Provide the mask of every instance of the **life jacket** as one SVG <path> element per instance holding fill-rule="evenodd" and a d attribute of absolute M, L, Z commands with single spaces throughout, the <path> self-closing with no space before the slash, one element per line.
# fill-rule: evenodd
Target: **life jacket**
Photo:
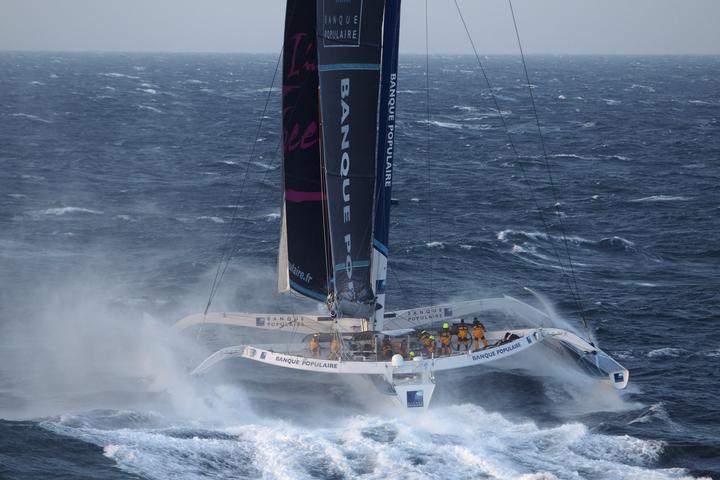
<path fill-rule="evenodd" d="M 311 350 L 315 350 L 319 349 L 319 342 L 317 338 L 313 337 L 310 342 L 310 348 Z"/>
<path fill-rule="evenodd" d="M 468 330 L 467 326 L 461 324 L 458 328 L 458 330 L 457 334 L 458 340 L 467 340 L 468 338 Z"/>
<path fill-rule="evenodd" d="M 425 336 L 421 339 L 424 346 L 428 346 L 432 343 L 433 343 L 429 336 Z"/>
<path fill-rule="evenodd" d="M 436 345 L 434 340 L 430 339 L 428 339 L 429 341 L 430 342 L 425 345 L 428 353 L 433 353 L 435 349 Z"/>
<path fill-rule="evenodd" d="M 389 342 L 383 342 L 382 347 L 382 349 L 383 353 L 388 354 L 386 353 L 391 353 L 393 349 L 392 348 L 392 344 Z"/>
<path fill-rule="evenodd" d="M 480 339 L 484 338 L 485 334 L 485 331 L 483 327 L 479 325 L 477 325 L 473 327 L 472 333 L 474 338 L 476 339 Z"/>
<path fill-rule="evenodd" d="M 450 344 L 451 340 L 451 333 L 447 330 L 443 330 L 440 334 L 440 340 L 442 344 L 442 345 L 446 346 Z"/>
<path fill-rule="evenodd" d="M 330 351 L 333 353 L 339 353 L 339 342 L 338 344 L 337 340 L 333 339 L 330 345 Z"/>

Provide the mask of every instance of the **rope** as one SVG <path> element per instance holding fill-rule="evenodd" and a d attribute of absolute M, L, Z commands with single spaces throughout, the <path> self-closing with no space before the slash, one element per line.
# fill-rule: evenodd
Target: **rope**
<path fill-rule="evenodd" d="M 209 296 L 202 316 L 205 317 L 211 305 L 220 283 L 226 272 L 231 259 L 236 250 L 231 244 L 233 236 L 233 228 L 238 221 L 238 215 L 240 208 L 239 200 L 235 206 L 224 244 L 222 257 L 216 269 L 215 275 L 212 283 Z M 250 167 L 254 158 L 257 144 L 273 90 L 282 57 L 283 48 L 282 46 L 277 60 L 270 88 L 267 95 L 262 113 L 259 119 L 255 136 L 240 188 L 239 199 L 242 197 L 247 181 L 249 175 Z"/>
<path fill-rule="evenodd" d="M 547 150 L 542 131 L 530 80 L 520 36 L 512 0 L 508 0 L 517 41 L 521 57 L 524 72 L 535 119 L 536 126 L 542 150 L 544 162 L 554 199 L 556 212 L 570 272 L 570 278 L 572 279 L 574 290 L 571 290 L 575 298 L 577 305 L 580 309 L 580 316 L 587 331 L 588 327 L 584 312 L 584 308 L 580 296 L 570 252 L 560 209 L 560 205 L 559 198 L 548 159 Z"/>
<path fill-rule="evenodd" d="M 509 145 L 522 174 L 523 182 L 528 189 L 530 198 L 537 211 L 546 233 L 549 234 L 549 225 L 544 215 L 522 162 L 505 117 L 501 109 L 498 101 L 473 39 L 458 3 L 457 0 L 453 0 L 467 36 L 472 48 L 478 65 L 491 96 L 494 105 L 507 136 Z M 561 269 L 563 278 L 568 288 L 577 300 L 572 284 L 561 259 L 560 254 L 555 245 L 551 240 L 550 245 Z M 585 323 L 584 316 L 583 323 Z"/>

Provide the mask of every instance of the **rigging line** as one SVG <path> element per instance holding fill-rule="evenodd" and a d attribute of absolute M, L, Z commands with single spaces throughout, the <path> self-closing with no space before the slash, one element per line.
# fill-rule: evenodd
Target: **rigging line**
<path fill-rule="evenodd" d="M 549 235 L 549 226 L 532 187 L 516 146 L 512 138 L 509 127 L 500 106 L 478 52 L 458 3 L 454 0 L 455 5 L 478 64 L 491 96 L 494 105 L 507 136 L 509 144 L 518 165 L 521 171 L 523 181 L 528 189 L 531 201 L 532 201 L 543 225 L 545 232 Z M 573 288 L 559 253 L 555 245 L 551 240 L 550 245 L 561 269 L 563 278 L 569 290 L 573 293 Z"/>
<path fill-rule="evenodd" d="M 530 81 L 523 48 L 520 37 L 512 0 L 508 0 L 517 41 L 521 57 L 523 68 L 530 97 L 542 150 L 545 165 L 555 202 L 555 208 L 562 238 L 564 245 L 571 276 L 575 289 L 574 293 L 576 302 L 580 308 L 580 315 L 586 329 L 588 328 L 583 305 L 580 296 L 571 256 L 560 209 L 560 204 L 558 199 L 558 195 L 549 162 L 545 143 L 536 106 L 535 100 Z"/>
<path fill-rule="evenodd" d="M 426 166 L 427 194 L 428 200 L 427 227 L 428 247 L 432 242 L 432 209 L 430 167 L 430 97 L 429 68 L 429 27 L 428 0 L 425 0 L 425 25 L 426 69 L 425 75 L 426 83 Z M 434 282 L 434 254 L 433 249 L 430 249 L 430 304 L 433 304 Z"/>
<path fill-rule="evenodd" d="M 206 315 L 211 305 L 218 288 L 220 281 L 224 275 L 227 266 L 222 267 L 229 262 L 234 250 L 231 245 L 233 234 L 233 228 L 237 222 L 240 208 L 239 199 L 233 213 L 226 237 L 224 249 L 221 259 L 216 269 L 215 276 L 212 283 L 208 300 L 205 307 L 203 315 Z M 246 185 L 259 137 L 273 90 L 282 56 L 284 43 L 280 50 L 272 79 L 271 86 L 265 101 L 262 114 L 259 119 L 258 126 L 248 160 L 238 196 L 238 199 L 242 198 L 243 193 Z"/>

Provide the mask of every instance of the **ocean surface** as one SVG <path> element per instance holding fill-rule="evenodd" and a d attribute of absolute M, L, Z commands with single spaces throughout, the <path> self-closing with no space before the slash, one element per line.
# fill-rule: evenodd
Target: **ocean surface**
<path fill-rule="evenodd" d="M 235 381 L 232 365 L 209 381 L 190 381 L 187 368 L 200 361 L 194 339 L 179 338 L 168 327 L 185 315 L 202 311 L 220 258 L 228 242 L 238 249 L 211 310 L 316 312 L 315 304 L 274 293 L 280 207 L 280 89 L 272 81 L 277 59 L 271 56 L 0 53 L 0 479 L 410 478 L 615 479 L 720 478 L 720 57 L 528 57 L 528 66 L 557 196 L 550 184 L 521 65 L 517 57 L 482 58 L 520 158 L 508 147 L 508 135 L 473 57 L 431 57 L 429 96 L 425 92 L 425 57 L 401 58 L 394 196 L 390 242 L 389 307 L 397 309 L 504 293 L 537 304 L 527 287 L 545 296 L 565 322 L 585 334 L 569 285 L 559 211 L 590 337 L 631 371 L 629 388 L 619 393 L 588 384 L 571 367 L 550 365 L 549 371 L 490 370 L 478 372 L 440 393 L 427 414 L 404 415 L 366 405 L 342 387 L 287 382 L 268 373 L 263 387 Z"/>

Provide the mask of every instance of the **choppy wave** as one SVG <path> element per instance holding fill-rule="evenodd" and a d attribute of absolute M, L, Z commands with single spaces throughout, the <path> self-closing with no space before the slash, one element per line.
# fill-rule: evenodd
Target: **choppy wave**
<path fill-rule="evenodd" d="M 251 422 L 208 428 L 186 425 L 174 425 L 166 419 L 127 412 L 115 416 L 106 414 L 99 420 L 80 415 L 68 415 L 46 421 L 41 426 L 51 431 L 95 444 L 124 471 L 152 479 L 238 478 L 297 479 L 324 478 L 486 478 L 490 479 L 575 478 L 580 470 L 585 477 L 627 479 L 647 478 L 666 479 L 686 477 L 687 471 L 680 469 L 658 469 L 657 463 L 665 447 L 664 442 L 594 433 L 584 425 L 573 423 L 542 427 L 527 421 L 511 421 L 499 414 L 489 412 L 476 405 L 461 405 L 436 409 L 429 413 L 393 418 L 370 415 L 334 419 L 331 426 L 305 427 L 286 421 L 256 419 Z"/>
<path fill-rule="evenodd" d="M 31 212 L 31 215 L 35 216 L 40 215 L 53 215 L 58 216 L 77 213 L 82 214 L 86 214 L 101 215 L 105 212 L 101 211 L 87 208 L 79 207 L 58 207 L 56 208 L 51 208 L 44 210 Z"/>
<path fill-rule="evenodd" d="M 206 220 L 211 221 L 218 224 L 225 223 L 225 220 L 219 217 L 215 216 L 200 216 L 196 218 L 199 220 Z"/>
<path fill-rule="evenodd" d="M 653 196 L 645 197 L 631 200 L 631 202 L 660 202 L 681 201 L 686 201 L 691 200 L 687 197 L 683 196 L 659 195 L 655 195 Z"/>
<path fill-rule="evenodd" d="M 669 347 L 664 348 L 652 350 L 646 355 L 650 358 L 677 357 L 687 356 L 689 352 L 681 348 Z"/>
<path fill-rule="evenodd" d="M 162 114 L 164 113 L 162 110 L 152 106 L 146 105 L 137 105 L 137 109 L 138 108 L 142 110 L 147 110 L 156 113 Z"/>
<path fill-rule="evenodd" d="M 125 78 L 129 79 L 138 80 L 141 78 L 137 76 L 135 76 L 129 75 L 117 72 L 111 72 L 107 73 L 102 73 L 99 75 L 111 78 Z"/>
<path fill-rule="evenodd" d="M 22 118 L 34 121 L 49 124 L 54 122 L 52 121 L 35 115 L 19 112 L 21 113 L 15 113 L 9 114 L 9 116 L 18 118 Z"/>

